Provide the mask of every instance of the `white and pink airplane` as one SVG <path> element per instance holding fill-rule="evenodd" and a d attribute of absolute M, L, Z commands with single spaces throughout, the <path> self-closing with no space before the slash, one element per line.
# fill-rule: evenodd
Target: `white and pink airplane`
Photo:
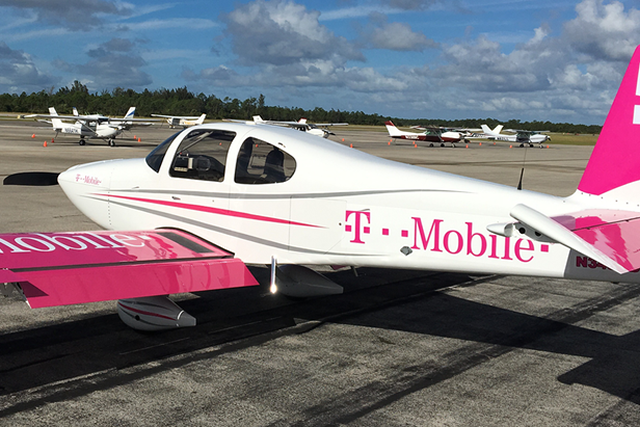
<path fill-rule="evenodd" d="M 207 124 L 181 131 L 161 144 L 144 159 L 114 160 L 75 166 L 60 174 L 57 180 L 72 202 L 90 218 L 109 232 L 0 234 L 0 282 L 18 290 L 33 308 L 118 299 L 118 313 L 127 324 L 139 329 L 158 329 L 193 325 L 196 321 L 166 297 L 170 294 L 256 285 L 244 263 L 271 265 L 271 290 L 299 297 L 340 293 L 342 288 L 308 267 L 315 265 L 363 266 L 548 277 L 640 283 L 640 49 L 635 52 L 576 193 L 568 197 L 556 197 L 385 160 L 329 141 L 284 128 L 234 123 Z"/>

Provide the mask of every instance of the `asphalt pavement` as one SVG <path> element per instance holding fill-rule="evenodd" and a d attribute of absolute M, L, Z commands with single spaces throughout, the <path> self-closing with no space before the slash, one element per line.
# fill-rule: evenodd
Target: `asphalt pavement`
<path fill-rule="evenodd" d="M 130 330 L 117 318 L 114 302 L 31 310 L 15 295 L 0 300 L 0 425 L 243 426 L 640 426 L 640 334 L 640 286 L 625 284 L 503 276 L 487 276 L 379 269 L 344 270 L 326 273 L 346 288 L 343 295 L 299 301 L 270 295 L 265 287 L 180 295 L 181 306 L 198 319 L 197 327 L 152 334 Z M 524 167 L 523 188 L 567 196 L 575 190 L 592 147 L 553 146 L 527 149 L 489 143 L 429 148 L 390 140 L 385 133 L 340 129 L 332 139 L 361 150 L 399 161 L 515 186 Z M 113 148 L 98 140 L 79 147 L 75 138 L 60 136 L 51 144 L 52 130 L 32 122 L 2 121 L 0 125 L 0 178 L 22 171 L 58 172 L 78 163 L 114 158 L 141 157 L 175 131 L 162 126 L 126 133 Z M 37 187 L 0 186 L 0 232 L 93 230 L 98 228 L 73 207 L 57 186 Z M 264 282 L 269 270 L 255 266 L 253 273 Z"/>

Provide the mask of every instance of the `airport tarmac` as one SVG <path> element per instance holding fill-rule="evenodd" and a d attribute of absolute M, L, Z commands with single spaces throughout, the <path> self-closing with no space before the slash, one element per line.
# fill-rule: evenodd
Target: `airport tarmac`
<path fill-rule="evenodd" d="M 356 277 L 349 269 L 326 273 L 346 288 L 343 295 L 299 301 L 269 295 L 265 287 L 182 295 L 181 306 L 199 320 L 194 328 L 145 335 L 128 328 L 117 318 L 114 302 L 31 310 L 15 296 L 0 300 L 0 425 L 239 426 L 640 426 L 640 316 L 640 287 L 626 284 L 501 276 L 476 276 L 415 271 L 359 269 Z M 489 144 L 439 148 L 414 147 L 409 143 L 390 143 L 385 132 L 356 132 L 340 129 L 332 139 L 371 153 L 396 160 L 516 186 L 524 164 L 524 188 L 560 195 L 573 193 L 592 148 L 561 146 L 523 149 Z M 142 156 L 175 131 L 154 127 L 129 133 L 112 148 L 97 140 L 81 148 L 73 138 L 61 136 L 51 145 L 52 130 L 29 122 L 0 122 L 0 178 L 19 171 L 60 171 L 72 165 L 102 159 Z M 0 186 L 0 232 L 88 230 L 97 228 L 71 205 L 58 187 L 28 187 Z M 258 279 L 266 278 L 267 268 L 253 268 Z"/>

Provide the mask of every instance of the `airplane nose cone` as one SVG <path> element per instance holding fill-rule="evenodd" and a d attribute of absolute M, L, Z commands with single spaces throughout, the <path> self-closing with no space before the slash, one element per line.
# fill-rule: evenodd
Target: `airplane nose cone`
<path fill-rule="evenodd" d="M 105 228 L 109 228 L 108 195 L 113 168 L 112 161 L 105 161 L 75 166 L 61 173 L 58 177 L 58 182 L 61 187 L 69 199 L 82 213 L 101 226 Z"/>

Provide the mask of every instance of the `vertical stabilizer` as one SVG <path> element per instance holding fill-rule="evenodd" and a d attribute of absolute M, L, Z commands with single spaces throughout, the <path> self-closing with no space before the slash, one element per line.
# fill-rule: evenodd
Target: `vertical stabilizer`
<path fill-rule="evenodd" d="M 578 191 L 595 195 L 602 195 L 607 194 L 626 201 L 640 201 L 640 52 L 640 48 L 636 48 L 605 122 L 597 142 L 578 187 Z"/>
<path fill-rule="evenodd" d="M 393 137 L 401 136 L 402 132 L 394 125 L 392 121 L 386 121 L 385 124 L 386 127 L 390 136 Z"/>
<path fill-rule="evenodd" d="M 206 117 L 206 114 L 202 114 L 196 121 L 196 125 L 204 124 L 203 123 Z"/>
<path fill-rule="evenodd" d="M 125 120 L 133 118 L 135 113 L 136 107 L 130 107 L 125 116 L 124 117 Z"/>
<path fill-rule="evenodd" d="M 52 117 L 51 120 L 52 125 L 54 130 L 59 130 L 63 128 L 63 124 L 62 120 L 58 119 Z M 51 116 L 58 116 L 58 115 L 54 107 L 49 107 L 49 112 Z"/>
<path fill-rule="evenodd" d="M 482 130 L 484 134 L 493 136 L 493 132 L 486 124 L 482 124 L 481 127 Z"/>

